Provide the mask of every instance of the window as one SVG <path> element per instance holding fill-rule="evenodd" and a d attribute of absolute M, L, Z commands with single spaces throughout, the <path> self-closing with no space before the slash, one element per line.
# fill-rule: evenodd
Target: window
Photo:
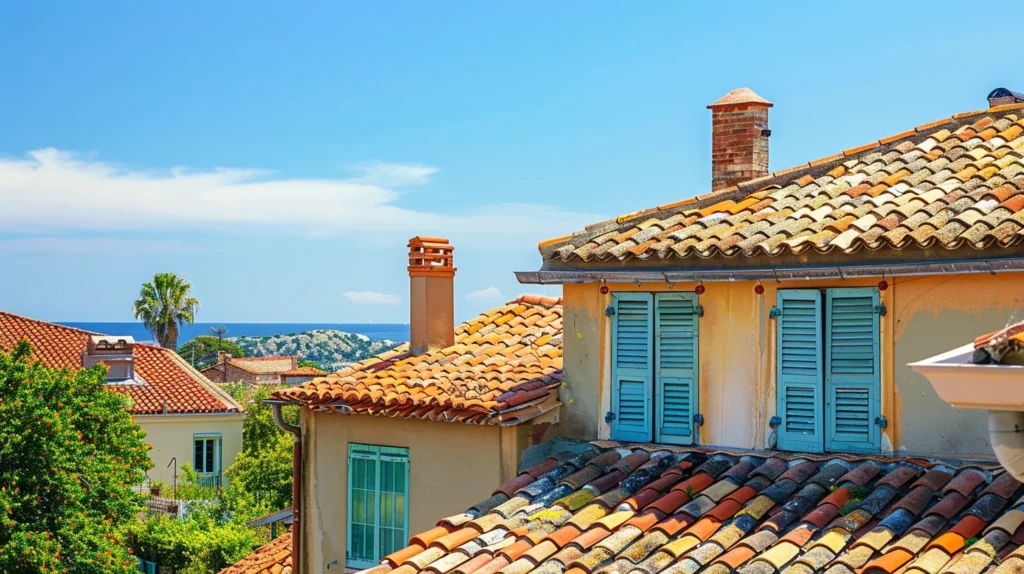
<path fill-rule="evenodd" d="M 698 404 L 698 327 L 699 307 L 694 293 L 615 293 L 609 311 L 612 317 L 612 410 L 606 417 L 611 423 L 612 439 L 645 442 L 652 441 L 675 444 L 695 444 L 696 439 L 693 420 Z"/>
<path fill-rule="evenodd" d="M 871 288 L 838 288 L 823 290 L 780 290 L 778 294 L 777 353 L 777 413 L 781 420 L 778 432 L 778 449 L 813 452 L 834 451 L 877 452 L 880 448 L 880 397 L 879 292 Z"/>
<path fill-rule="evenodd" d="M 222 438 L 220 434 L 196 434 L 194 437 L 193 466 L 198 476 L 200 486 L 220 487 L 221 469 L 221 454 Z"/>
<path fill-rule="evenodd" d="M 361 568 L 376 566 L 382 558 L 406 546 L 408 529 L 409 450 L 405 448 L 356 444 L 349 444 L 349 480 L 347 566 Z"/>

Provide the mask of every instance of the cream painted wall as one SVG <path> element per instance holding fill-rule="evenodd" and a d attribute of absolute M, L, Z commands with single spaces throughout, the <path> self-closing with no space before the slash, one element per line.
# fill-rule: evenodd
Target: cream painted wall
<path fill-rule="evenodd" d="M 995 276 L 981 274 L 926 277 L 888 278 L 889 286 L 879 297 L 889 312 L 880 319 L 882 411 L 890 423 L 883 433 L 883 451 L 903 447 L 902 453 L 971 456 L 990 456 L 984 413 L 956 411 L 940 400 L 924 379 L 914 374 L 904 365 L 969 342 L 976 336 L 1003 326 L 1012 319 L 1024 320 L 1024 273 L 1008 273 Z M 778 289 L 876 286 L 882 277 L 843 280 L 763 282 L 764 294 L 754 293 L 757 282 L 708 282 L 699 300 L 706 314 L 699 321 L 699 404 L 706 423 L 699 431 L 700 444 L 740 448 L 766 448 L 774 444 L 768 422 L 776 410 L 775 375 L 775 320 L 769 319 L 769 311 L 775 303 Z M 614 292 L 693 292 L 696 283 L 674 284 L 671 291 L 667 283 L 608 283 L 609 292 L 601 295 L 599 283 L 564 285 L 564 304 L 566 388 L 563 392 L 561 434 L 566 437 L 591 440 L 610 437 L 610 426 L 604 422 L 604 413 L 610 409 L 610 319 L 603 314 Z"/>
<path fill-rule="evenodd" d="M 167 468 L 172 458 L 176 457 L 178 469 L 185 463 L 191 464 L 193 455 L 193 438 L 194 434 L 217 433 L 222 434 L 222 463 L 224 471 L 232 464 L 242 447 L 242 426 L 245 413 L 233 413 L 229 414 L 161 415 L 135 415 L 133 420 L 147 432 L 146 441 L 153 446 L 148 455 L 155 465 L 148 474 L 152 480 L 159 480 L 171 485 L 173 476 L 173 467 Z"/>
<path fill-rule="evenodd" d="M 527 425 L 516 427 L 502 427 L 319 412 L 302 410 L 303 459 L 303 552 L 302 571 L 310 573 L 325 572 L 328 563 L 337 560 L 335 567 L 344 566 L 347 538 L 348 446 L 349 442 L 408 448 L 410 457 L 409 536 L 431 529 L 440 518 L 463 512 L 469 507 L 489 497 L 505 476 L 515 472 L 515 465 L 508 457 L 522 451 L 528 438 Z"/>

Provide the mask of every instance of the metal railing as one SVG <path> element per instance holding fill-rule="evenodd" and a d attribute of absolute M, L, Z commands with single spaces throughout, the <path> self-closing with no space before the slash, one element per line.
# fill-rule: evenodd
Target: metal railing
<path fill-rule="evenodd" d="M 222 485 L 222 474 L 199 474 L 196 478 L 196 484 L 201 487 L 212 488 L 219 491 Z"/>

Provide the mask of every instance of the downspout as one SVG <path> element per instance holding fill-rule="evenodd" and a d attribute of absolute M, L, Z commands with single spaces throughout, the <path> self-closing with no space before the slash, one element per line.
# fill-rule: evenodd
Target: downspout
<path fill-rule="evenodd" d="M 1024 411 L 1005 411 L 989 410 L 989 430 L 991 446 L 1001 465 L 1005 468 L 1007 472 L 1019 481 L 1024 480 Z"/>
<path fill-rule="evenodd" d="M 297 574 L 301 573 L 300 566 L 301 514 L 302 498 L 302 490 L 301 486 L 302 476 L 302 467 L 301 454 L 302 450 L 301 437 L 301 430 L 299 426 L 292 425 L 284 421 L 281 408 L 287 403 L 276 401 L 265 401 L 272 405 L 273 418 L 275 425 L 293 435 L 293 492 L 292 549 L 292 570 Z"/>

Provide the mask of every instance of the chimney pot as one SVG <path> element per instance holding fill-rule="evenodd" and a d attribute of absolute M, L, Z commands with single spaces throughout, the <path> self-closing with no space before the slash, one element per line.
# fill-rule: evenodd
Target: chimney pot
<path fill-rule="evenodd" d="M 754 179 L 768 174 L 768 138 L 771 134 L 768 124 L 768 109 L 774 105 L 748 88 L 738 88 L 707 106 L 712 112 L 712 190 L 717 191 L 747 180 Z"/>
<path fill-rule="evenodd" d="M 456 269 L 453 264 L 453 247 L 446 238 L 416 236 L 409 240 L 410 312 L 410 353 L 420 354 L 454 345 L 454 305 L 453 286 Z"/>
<path fill-rule="evenodd" d="M 1000 105 L 1020 103 L 1024 103 L 1024 93 L 1017 92 L 1004 88 L 997 88 L 992 90 L 987 97 L 990 107 L 994 107 Z"/>

